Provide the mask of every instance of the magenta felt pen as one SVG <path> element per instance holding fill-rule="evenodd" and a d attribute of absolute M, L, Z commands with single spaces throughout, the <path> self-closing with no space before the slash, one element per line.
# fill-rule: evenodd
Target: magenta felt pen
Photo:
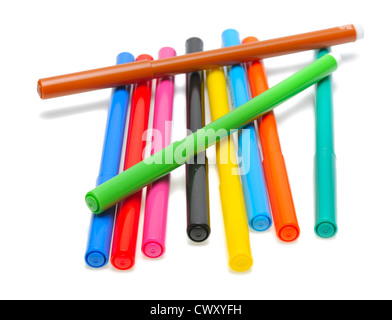
<path fill-rule="evenodd" d="M 142 245 L 142 251 L 147 257 L 156 258 L 162 255 L 165 251 L 166 226 L 170 183 L 170 174 L 150 184 L 147 189 L 145 211 Z M 172 121 L 174 90 L 174 77 L 168 77 L 157 80 L 155 96 L 155 103 L 153 125 L 153 129 L 160 135 L 161 139 L 153 139 L 152 150 L 152 155 L 170 144 L 171 128 L 167 126 L 167 123 Z M 176 54 L 175 50 L 169 47 L 164 47 L 159 52 L 159 59 L 162 59 L 175 56 Z"/>

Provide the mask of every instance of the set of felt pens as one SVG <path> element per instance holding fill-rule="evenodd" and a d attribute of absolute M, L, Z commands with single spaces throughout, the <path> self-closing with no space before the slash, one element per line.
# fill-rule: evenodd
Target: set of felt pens
<path fill-rule="evenodd" d="M 240 272 L 250 269 L 253 264 L 249 231 L 262 232 L 274 227 L 277 238 L 284 242 L 293 242 L 301 235 L 273 109 L 310 86 L 315 85 L 316 143 L 315 169 L 316 185 L 315 233 L 322 238 L 330 238 L 337 234 L 336 212 L 335 157 L 334 150 L 331 73 L 335 71 L 340 63 L 339 57 L 329 52 L 330 47 L 363 38 L 363 30 L 354 24 L 265 41 L 249 36 L 241 42 L 239 32 L 229 28 L 222 33 L 222 48 L 208 51 L 204 50 L 202 39 L 190 37 L 185 43 L 185 55 L 177 55 L 173 48 L 161 48 L 156 60 L 145 54 L 138 56 L 136 62 L 130 53 L 120 53 L 114 66 L 38 80 L 38 94 L 44 99 L 112 87 L 113 91 L 108 114 L 100 171 L 95 188 L 86 194 L 85 201 L 92 215 L 85 261 L 90 267 L 99 268 L 110 262 L 115 268 L 123 270 L 132 268 L 135 263 L 138 234 L 142 232 L 141 252 L 149 258 L 157 258 L 165 253 L 166 224 L 168 212 L 170 181 L 170 172 L 185 164 L 187 206 L 184 210 L 185 228 L 188 238 L 195 242 L 204 242 L 213 230 L 210 221 L 209 171 L 206 149 L 215 144 L 220 196 L 228 254 L 228 263 L 231 269 Z M 305 50 L 318 50 L 315 61 L 274 86 L 269 87 L 263 59 Z M 171 142 L 171 123 L 175 90 L 175 75 L 186 73 L 186 121 L 189 134 L 180 141 Z M 151 155 L 144 154 L 146 145 L 145 135 L 148 129 L 152 130 Z M 205 115 L 208 104 L 212 122 L 206 124 Z M 145 207 L 141 208 L 144 187 L 146 191 Z M 123 169 L 120 169 L 122 150 L 125 150 Z M 144 212 L 143 227 L 139 226 L 140 215 Z M 236 146 L 232 135 L 234 131 L 239 139 Z M 154 104 L 151 103 L 154 84 L 155 88 Z M 152 129 L 147 125 L 152 116 Z M 128 133 L 125 132 L 128 117 Z"/>

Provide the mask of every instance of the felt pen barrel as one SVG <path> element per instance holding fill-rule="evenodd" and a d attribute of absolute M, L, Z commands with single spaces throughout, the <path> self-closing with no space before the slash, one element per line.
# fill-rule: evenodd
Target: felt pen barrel
<path fill-rule="evenodd" d="M 316 84 L 316 151 L 315 160 L 316 196 L 316 216 L 315 231 L 318 236 L 322 238 L 330 238 L 336 235 L 338 229 L 336 219 L 336 157 L 334 151 L 333 118 L 333 105 L 331 76 L 327 76 Z M 328 53 L 328 49 L 322 49 L 317 53 L 317 59 Z"/>
<path fill-rule="evenodd" d="M 337 69 L 339 60 L 336 55 L 328 54 L 315 61 L 271 88 L 220 118 L 212 122 L 180 141 L 177 141 L 147 158 L 103 184 L 88 192 L 85 197 L 86 204 L 93 212 L 98 214 L 155 180 L 165 175 L 184 164 L 188 160 L 229 134 L 255 120 L 262 115 L 271 110 L 285 101 L 314 84 Z"/>
<path fill-rule="evenodd" d="M 142 251 L 147 257 L 156 258 L 164 254 L 165 250 L 166 227 L 170 184 L 170 173 L 148 186 L 146 196 L 144 223 L 142 243 Z M 171 136 L 171 127 L 173 107 L 174 89 L 174 77 L 160 78 L 156 83 L 154 114 L 153 124 L 152 147 L 151 154 L 155 154 L 170 144 Z M 168 47 L 164 47 L 159 50 L 159 60 L 176 55 L 175 49 Z"/>
<path fill-rule="evenodd" d="M 229 136 L 219 141 L 216 145 L 216 158 L 220 182 L 219 186 L 222 210 L 230 268 L 235 271 L 241 272 L 250 269 L 253 263 L 249 235 L 249 231 L 245 200 L 239 174 L 236 158 L 235 148 L 232 136 Z M 225 74 L 222 68 L 207 71 L 207 86 L 211 116 L 212 122 L 230 112 L 230 108 L 227 91 Z"/>
<path fill-rule="evenodd" d="M 123 85 L 143 81 L 148 81 L 154 78 L 165 77 L 183 73 L 187 73 L 262 59 L 309 50 L 318 49 L 355 41 L 361 39 L 363 35 L 363 29 L 358 25 L 348 24 L 348 25 L 279 38 L 236 46 L 194 53 L 160 60 L 148 61 L 142 61 L 122 66 L 113 66 L 92 70 L 40 79 L 37 84 L 37 90 L 40 97 L 46 99 Z"/>
<path fill-rule="evenodd" d="M 139 222 L 142 198 L 142 189 L 119 203 L 118 206 L 114 226 L 113 237 L 111 251 L 111 263 L 116 269 L 125 270 L 132 268 L 135 263 L 136 246 L 138 236 Z M 128 131 L 124 159 L 123 170 L 127 169 L 139 162 L 143 160 L 146 141 L 143 136 L 148 128 L 151 97 L 152 81 L 135 84 L 133 91 L 129 116 Z M 144 54 L 137 57 L 136 61 L 147 60 L 153 60 L 151 56 Z"/>
<path fill-rule="evenodd" d="M 267 187 L 263 170 L 256 129 L 254 123 L 250 123 L 238 132 L 238 150 L 241 167 L 240 171 L 248 217 L 248 222 L 251 228 L 256 231 L 266 231 L 271 227 L 272 223 Z M 238 64 L 227 67 L 229 80 L 234 108 L 238 107 L 249 101 L 248 83 L 244 67 L 240 64 Z M 227 47 L 240 44 L 240 40 L 239 33 L 233 29 L 227 29 L 222 34 L 223 47 Z"/>
<path fill-rule="evenodd" d="M 274 111 L 271 111 L 258 119 L 258 129 L 263 155 L 263 163 L 274 223 L 277 236 L 281 241 L 290 242 L 296 240 L 301 232 L 298 223 L 293 200 L 285 163 L 282 153 Z M 258 95 L 267 90 L 269 86 L 265 71 L 264 66 L 262 61 L 255 61 L 247 64 L 247 70 L 251 92 L 253 97 Z M 249 37 L 243 40 L 243 44 L 258 40 L 253 37 Z"/>
<path fill-rule="evenodd" d="M 124 134 L 130 94 L 130 88 L 122 86 L 115 89 L 113 91 L 107 117 L 106 129 L 103 148 L 99 175 L 95 184 L 100 185 L 118 174 L 120 165 Z M 100 215 L 92 214 L 87 248 L 85 256 L 85 262 L 90 266 L 94 268 L 99 268 L 105 266 L 109 259 L 110 248 L 112 237 L 113 224 L 117 205 L 106 207 L 104 212 Z M 129 53 L 124 52 L 117 55 L 117 64 L 127 63 L 134 61 L 134 57 Z"/>
<path fill-rule="evenodd" d="M 186 164 L 186 182 L 187 204 L 187 235 L 192 241 L 199 242 L 205 241 L 208 237 L 210 233 L 209 204 L 208 171 L 208 160 L 206 156 L 206 152 L 203 151 Z M 204 71 L 197 71 L 186 75 L 186 93 L 187 115 L 187 128 L 190 133 L 194 132 L 201 128 L 205 125 L 205 118 Z M 186 40 L 186 54 L 203 51 L 203 43 L 201 39 L 193 37 Z"/>

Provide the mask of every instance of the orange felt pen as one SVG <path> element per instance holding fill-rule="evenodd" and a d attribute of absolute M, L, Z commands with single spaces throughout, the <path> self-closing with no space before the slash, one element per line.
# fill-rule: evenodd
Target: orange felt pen
<path fill-rule="evenodd" d="M 281 149 L 275 116 L 272 110 L 258 119 L 258 125 L 259 133 L 263 154 L 263 164 L 270 200 L 273 218 L 277 235 L 280 240 L 287 242 L 295 241 L 299 237 L 300 231 L 297 219 L 293 200 L 284 159 Z M 252 97 L 254 97 L 269 89 L 268 83 L 264 67 L 262 61 L 255 61 L 247 64 L 247 70 Z M 259 41 L 254 37 L 248 37 L 241 43 L 249 43 Z"/>

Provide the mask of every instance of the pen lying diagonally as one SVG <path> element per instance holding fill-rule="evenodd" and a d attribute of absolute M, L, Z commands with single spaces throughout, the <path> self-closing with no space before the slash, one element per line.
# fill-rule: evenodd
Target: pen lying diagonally
<path fill-rule="evenodd" d="M 268 90 L 227 114 L 195 132 L 181 141 L 177 141 L 104 183 L 87 193 L 85 199 L 87 205 L 91 211 L 98 214 L 122 200 L 143 187 L 179 167 L 198 153 L 206 149 L 227 135 L 244 126 L 288 99 L 316 83 L 336 70 L 340 59 L 336 55 L 327 54 Z"/>
<path fill-rule="evenodd" d="M 362 27 L 358 25 L 349 24 L 347 25 L 300 34 L 224 48 L 200 52 L 151 61 L 141 61 L 118 66 L 112 66 L 91 70 L 39 79 L 37 83 L 37 90 L 40 97 L 46 99 L 95 90 L 113 87 L 170 76 L 183 73 L 217 68 L 223 66 L 258 60 L 282 55 L 323 48 L 350 42 L 354 42 L 362 38 L 364 34 Z"/>

